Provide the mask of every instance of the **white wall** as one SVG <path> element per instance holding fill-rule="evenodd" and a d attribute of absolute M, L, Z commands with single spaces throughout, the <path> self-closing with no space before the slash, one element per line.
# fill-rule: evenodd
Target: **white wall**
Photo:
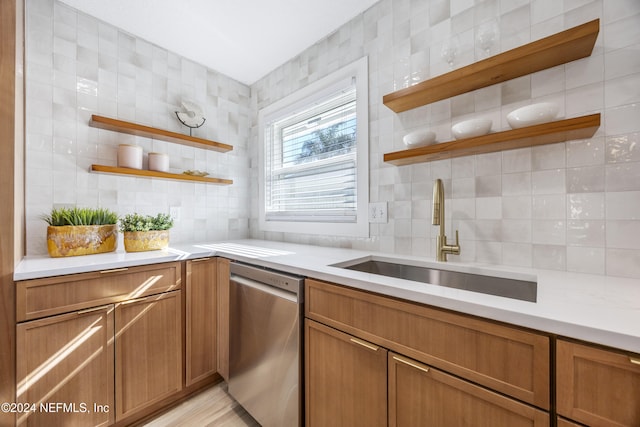
<path fill-rule="evenodd" d="M 170 207 L 181 207 L 181 217 L 171 232 L 171 243 L 194 242 L 246 237 L 248 233 L 249 162 L 246 150 L 249 135 L 250 93 L 249 87 L 122 31 L 54 0 L 27 0 L 26 9 L 26 189 L 27 251 L 29 255 L 46 254 L 46 223 L 39 217 L 59 205 L 100 206 L 110 208 L 121 214 L 169 212 Z M 233 145 L 234 151 L 222 153 L 126 135 L 88 127 L 89 118 L 93 113 L 179 132 L 189 133 L 176 119 L 174 113 L 183 98 L 193 100 L 203 106 L 207 120 L 203 127 L 194 131 L 194 135 Z M 169 153 L 171 171 L 179 173 L 187 169 L 205 170 L 215 177 L 234 179 L 233 186 L 224 186 L 88 173 L 90 164 L 116 165 L 116 150 L 119 143 L 140 144 L 145 150 Z"/>
<path fill-rule="evenodd" d="M 383 0 L 332 34 L 314 45 L 252 86 L 252 130 L 251 137 L 252 183 L 257 184 L 257 110 L 348 63 L 368 54 L 370 67 L 370 201 L 388 201 L 390 221 L 386 224 L 372 224 L 369 239 L 350 239 L 326 236 L 260 232 L 257 222 L 257 187 L 253 186 L 251 233 L 254 237 L 433 257 L 437 227 L 430 225 L 431 187 L 436 177 L 444 179 L 447 202 L 447 235 L 459 228 L 462 254 L 449 259 L 477 262 L 605 274 L 640 278 L 640 1 L 629 0 Z M 484 53 L 473 44 L 481 24 L 492 21 L 500 27 L 500 36 L 491 53 L 502 52 L 599 17 L 601 28 L 593 54 L 587 58 L 396 115 L 381 103 L 383 95 L 402 85 L 408 75 L 424 80 L 450 70 L 440 54 L 443 43 L 455 38 L 460 46 L 454 69 L 482 58 Z M 505 115 L 517 107 L 540 101 L 558 102 L 561 116 L 567 118 L 600 112 L 603 124 L 592 139 L 399 167 L 381 162 L 383 153 L 402 149 L 402 135 L 422 125 L 436 130 L 440 141 L 451 140 L 450 125 L 466 118 L 484 116 L 494 119 L 493 131 L 508 129 Z"/>

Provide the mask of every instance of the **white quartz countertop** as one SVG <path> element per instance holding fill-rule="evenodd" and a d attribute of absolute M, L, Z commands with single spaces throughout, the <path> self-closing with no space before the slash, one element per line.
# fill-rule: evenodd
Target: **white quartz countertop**
<path fill-rule="evenodd" d="M 175 246 L 163 251 L 132 253 L 121 252 L 65 258 L 25 257 L 17 267 L 13 276 L 16 281 L 38 278 L 213 256 L 221 256 L 299 275 L 324 280 L 378 293 L 530 328 L 549 333 L 613 347 L 640 354 L 640 280 L 616 277 L 565 272 L 449 262 L 443 263 L 431 259 L 346 249 L 257 240 L 234 241 Z M 537 302 L 529 302 L 344 269 L 332 265 L 356 259 L 372 258 L 394 260 L 416 265 L 517 279 L 537 281 Z"/>

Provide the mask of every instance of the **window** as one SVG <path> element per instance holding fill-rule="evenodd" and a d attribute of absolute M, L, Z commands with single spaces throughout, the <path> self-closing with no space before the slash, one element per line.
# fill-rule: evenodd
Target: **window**
<path fill-rule="evenodd" d="M 349 236 L 368 236 L 368 84 L 367 57 L 354 63 L 261 110 L 259 114 L 259 123 L 261 147 L 260 172 L 260 225 L 262 230 Z"/>

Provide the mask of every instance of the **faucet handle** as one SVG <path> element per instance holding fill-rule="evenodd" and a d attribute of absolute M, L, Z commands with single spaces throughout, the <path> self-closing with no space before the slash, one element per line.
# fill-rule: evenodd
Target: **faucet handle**
<path fill-rule="evenodd" d="M 452 250 L 453 248 L 452 254 L 459 255 L 460 253 L 459 237 L 459 233 L 458 230 L 456 230 L 455 245 L 453 245 Z"/>

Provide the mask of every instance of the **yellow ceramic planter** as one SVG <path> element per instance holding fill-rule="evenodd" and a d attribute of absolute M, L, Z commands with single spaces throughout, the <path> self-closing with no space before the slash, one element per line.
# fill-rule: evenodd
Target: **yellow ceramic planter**
<path fill-rule="evenodd" d="M 115 251 L 117 244 L 117 224 L 110 225 L 70 226 L 48 226 L 47 231 L 47 245 L 50 257 L 63 257 L 96 254 Z"/>
<path fill-rule="evenodd" d="M 158 250 L 167 248 L 169 244 L 169 230 L 153 230 L 149 231 L 140 231 L 132 232 L 130 231 L 124 232 L 124 247 L 127 252 L 136 252 Z"/>

